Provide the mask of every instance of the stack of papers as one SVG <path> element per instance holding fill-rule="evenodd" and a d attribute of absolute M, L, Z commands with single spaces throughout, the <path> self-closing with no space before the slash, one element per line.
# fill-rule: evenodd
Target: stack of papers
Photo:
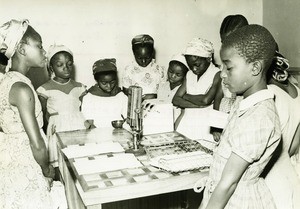
<path fill-rule="evenodd" d="M 119 143 L 115 142 L 105 142 L 101 143 L 89 143 L 82 145 L 71 145 L 61 150 L 69 159 L 71 158 L 75 158 L 89 156 L 101 154 L 114 153 L 124 152 L 124 150 L 122 146 Z"/>

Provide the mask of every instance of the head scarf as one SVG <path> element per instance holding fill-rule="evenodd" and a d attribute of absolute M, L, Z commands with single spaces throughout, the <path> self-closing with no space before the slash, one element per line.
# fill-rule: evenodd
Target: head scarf
<path fill-rule="evenodd" d="M 27 29 L 29 24 L 29 20 L 21 20 L 19 21 L 14 19 L 0 26 L 0 52 L 3 53 L 9 59 L 13 56 L 16 50 L 17 46 L 22 38 Z"/>
<path fill-rule="evenodd" d="M 149 44 L 153 45 L 154 44 L 154 40 L 150 35 L 146 34 L 142 34 L 135 36 L 132 40 L 132 45 L 143 44 Z"/>
<path fill-rule="evenodd" d="M 110 72 L 108 71 L 116 72 L 117 70 L 116 63 L 116 59 L 112 58 L 110 59 L 101 59 L 97 61 L 93 64 L 93 74 L 95 74 L 99 72 Z"/>
<path fill-rule="evenodd" d="M 170 61 L 176 61 L 181 63 L 185 65 L 186 66 L 188 66 L 186 62 L 186 60 L 183 54 L 181 53 L 179 54 L 177 54 L 173 55 Z"/>
<path fill-rule="evenodd" d="M 287 70 L 289 67 L 289 61 L 280 54 L 281 53 L 276 52 L 274 59 L 273 57 L 273 62 L 271 66 L 273 68 L 272 71 L 272 75 L 273 79 L 274 79 L 279 82 L 283 82 L 287 80 L 288 76 L 288 74 Z"/>
<path fill-rule="evenodd" d="M 69 54 L 73 56 L 73 54 L 71 50 L 65 46 L 63 45 L 59 45 L 53 44 L 55 45 L 51 45 L 49 48 L 47 56 L 48 62 L 48 68 L 50 65 L 50 61 L 51 59 L 56 53 L 64 51 L 64 52 L 68 52 Z"/>
<path fill-rule="evenodd" d="M 200 38 L 194 38 L 193 40 L 188 43 L 185 50 L 183 54 L 186 55 L 190 55 L 202 57 L 208 57 L 206 58 L 212 57 L 212 55 L 214 52 L 213 45 L 210 41 Z"/>

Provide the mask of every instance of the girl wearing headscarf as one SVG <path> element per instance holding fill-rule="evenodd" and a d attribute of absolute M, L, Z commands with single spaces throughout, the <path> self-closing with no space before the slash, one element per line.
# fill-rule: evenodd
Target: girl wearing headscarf
<path fill-rule="evenodd" d="M 70 49 L 63 45 L 50 45 L 48 52 L 48 69 L 53 74 L 52 78 L 37 89 L 37 91 L 42 107 L 44 115 L 44 122 L 47 128 L 47 133 L 49 149 L 49 156 L 51 163 L 56 168 L 56 174 L 58 174 L 58 160 L 57 141 L 56 132 L 78 130 L 86 128 L 84 124 L 85 120 L 80 110 L 82 97 L 86 92 L 86 86 L 71 79 L 71 75 L 73 68 L 73 54 Z"/>
<path fill-rule="evenodd" d="M 297 175 L 296 171 L 292 164 L 290 157 L 294 154 L 299 155 L 299 143 L 300 139 L 299 135 L 300 131 L 299 127 L 300 121 L 300 113 L 298 109 L 300 105 L 300 89 L 294 84 L 295 80 L 288 74 L 287 70 L 289 66 L 288 60 L 281 55 L 280 53 L 276 52 L 276 56 L 274 57 L 273 62 L 268 72 L 268 88 L 274 92 L 275 96 L 275 103 L 279 117 L 282 134 L 282 146 L 277 150 L 275 159 L 270 163 L 271 169 L 267 169 L 266 172 L 268 171 L 266 178 L 266 182 L 274 198 L 274 200 L 278 209 L 287 209 L 300 208 L 300 201 L 298 197 L 300 196 L 300 179 Z M 293 156 L 294 160 L 297 158 Z"/>
<path fill-rule="evenodd" d="M 186 78 L 181 86 L 180 86 L 173 99 L 173 104 L 181 108 L 185 108 L 184 114 L 178 126 L 177 131 L 192 139 L 201 139 L 214 140 L 210 132 L 210 126 L 208 123 L 208 110 L 213 108 L 212 106 L 218 87 L 220 84 L 220 70 L 211 62 L 214 50 L 211 42 L 201 38 L 196 38 L 189 42 L 184 52 L 187 63 L 189 67 L 189 71 L 186 76 Z"/>
<path fill-rule="evenodd" d="M 98 60 L 94 63 L 92 68 L 94 77 L 96 84 L 89 89 L 87 94 L 83 97 L 82 108 L 82 112 L 89 123 L 99 128 L 102 127 L 111 127 L 111 121 L 116 120 L 122 120 L 122 115 L 125 116 L 127 115 L 127 109 L 128 101 L 127 96 L 123 93 L 118 85 L 118 76 L 117 72 L 116 59 L 112 58 L 107 58 Z"/>
<path fill-rule="evenodd" d="M 1 94 L 0 95 L 0 125 L 3 131 L 4 136 L 0 141 L 0 208 L 9 209 L 21 208 L 26 209 L 32 208 L 45 209 L 52 208 L 52 202 L 49 191 L 51 181 L 54 176 L 54 168 L 50 165 L 47 150 L 45 143 L 45 136 L 42 131 L 43 119 L 41 106 L 31 82 L 25 75 L 31 67 L 43 68 L 46 63 L 45 51 L 42 46 L 42 41 L 41 37 L 29 24 L 27 20 L 18 21 L 16 20 L 11 20 L 0 27 L 0 49 L 8 59 L 11 59 L 11 67 L 5 75 L 0 83 Z"/>
<path fill-rule="evenodd" d="M 154 40 L 150 35 L 146 34 L 141 34 L 134 37 L 131 42 L 133 54 L 135 59 L 132 63 L 126 66 L 123 73 L 122 80 L 123 90 L 126 95 L 128 95 L 128 88 L 133 85 L 142 87 L 143 93 L 143 99 L 152 99 L 157 98 L 157 93 L 159 84 L 165 80 L 165 76 L 164 67 L 156 63 L 155 59 L 155 55 Z"/>

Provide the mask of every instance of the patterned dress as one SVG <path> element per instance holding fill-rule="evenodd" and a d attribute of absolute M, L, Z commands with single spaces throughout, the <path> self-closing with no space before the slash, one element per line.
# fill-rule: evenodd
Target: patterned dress
<path fill-rule="evenodd" d="M 29 139 L 25 131 L 17 108 L 9 104 L 9 93 L 13 84 L 17 82 L 23 82 L 30 86 L 34 93 L 35 99 L 35 113 L 39 127 L 42 127 L 43 121 L 41 106 L 30 80 L 23 75 L 17 72 L 7 72 L 0 84 L 1 93 L 0 96 L 0 125 L 4 133 L 2 138 L 0 138 L 0 209 L 33 209 L 45 209 L 52 208 L 52 204 L 50 194 L 47 189 L 47 184 L 43 176 L 41 168 L 35 160 L 31 149 Z"/>
<path fill-rule="evenodd" d="M 73 80 L 69 80 L 69 82 L 62 84 L 57 82 L 53 80 L 50 80 L 44 84 L 37 89 L 38 95 L 47 99 L 47 111 L 50 115 L 47 129 L 47 133 L 49 150 L 49 155 L 50 161 L 55 167 L 58 166 L 57 142 L 57 138 L 55 132 L 68 131 L 74 130 L 85 129 L 84 123 L 85 119 L 83 115 L 80 111 L 81 102 L 79 98 L 87 91 L 84 85 Z M 60 88 L 65 89 L 72 89 L 68 92 L 64 92 L 64 90 L 60 90 Z"/>
<path fill-rule="evenodd" d="M 133 85 L 142 87 L 143 91 L 143 94 L 155 94 L 157 93 L 160 82 L 165 81 L 165 75 L 164 68 L 155 63 L 155 62 L 154 58 L 151 63 L 148 66 L 144 67 L 139 66 L 136 62 L 134 62 L 130 65 L 126 66 L 126 67 L 123 73 L 122 80 L 122 85 L 126 88 Z"/>
<path fill-rule="evenodd" d="M 209 177 L 206 186 L 203 199 L 200 208 L 205 208 L 211 195 L 221 178 L 223 170 L 232 152 L 241 157 L 250 164 L 242 176 L 234 192 L 226 205 L 225 209 L 275 209 L 276 207 L 272 196 L 264 180 L 260 176 L 273 154 L 280 141 L 281 134 L 280 125 L 273 98 L 274 94 L 267 90 L 262 90 L 242 100 L 239 96 L 234 104 L 228 123 L 222 134 L 219 146 L 215 149 L 213 162 L 210 168 Z"/>

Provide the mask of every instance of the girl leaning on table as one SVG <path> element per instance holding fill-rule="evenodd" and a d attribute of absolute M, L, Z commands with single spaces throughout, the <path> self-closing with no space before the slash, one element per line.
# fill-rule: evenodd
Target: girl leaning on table
<path fill-rule="evenodd" d="M 81 98 L 86 92 L 86 87 L 81 83 L 74 81 L 71 77 L 74 63 L 73 54 L 70 49 L 63 45 L 51 45 L 48 51 L 48 69 L 52 75 L 50 80 L 45 83 L 38 88 L 37 91 L 42 107 L 44 115 L 44 121 L 47 128 L 47 133 L 49 149 L 49 155 L 51 163 L 56 169 L 56 177 L 58 180 L 58 156 L 56 132 L 84 129 L 86 128 L 84 124 L 85 120 L 80 110 L 81 104 Z"/>
<path fill-rule="evenodd" d="M 257 25 L 248 25 L 234 32 L 225 38 L 220 51 L 221 59 L 225 66 L 221 74 L 223 81 L 230 91 L 239 95 L 233 106 L 229 116 L 229 121 L 221 136 L 220 144 L 215 150 L 213 156 L 213 161 L 210 167 L 209 176 L 205 179 L 199 181 L 205 185 L 204 198 L 199 208 L 213 209 L 224 208 L 234 208 L 269 209 L 276 208 L 273 198 L 264 180 L 260 176 L 272 156 L 280 141 L 281 135 L 279 119 L 276 110 L 274 100 L 274 94 L 267 89 L 266 74 L 275 53 L 276 44 L 274 39 L 268 30 L 261 26 Z"/>
<path fill-rule="evenodd" d="M 4 55 L 11 60 L 11 67 L 0 82 L 1 95 L 0 93 L 0 125 L 3 132 L 3 136 L 0 141 L 0 208 L 8 209 L 23 208 L 52 209 L 53 205 L 49 190 L 51 181 L 54 176 L 54 169 L 49 161 L 47 149 L 45 143 L 46 137 L 43 133 L 42 128 L 43 122 L 42 109 L 37 96 L 31 82 L 26 76 L 27 73 L 31 67 L 43 68 L 46 63 L 45 51 L 42 46 L 42 41 L 41 37 L 29 24 L 27 20 L 18 21 L 16 20 L 11 20 L 0 27 L 0 51 L 4 51 Z"/>
<path fill-rule="evenodd" d="M 93 65 L 92 69 L 94 78 L 97 83 L 88 89 L 88 93 L 83 97 L 82 107 L 82 111 L 84 115 L 88 122 L 91 126 L 99 128 L 104 127 L 112 127 L 111 121 L 116 120 L 122 120 L 122 117 L 126 117 L 127 113 L 128 98 L 121 90 L 121 89 L 118 85 L 118 74 L 117 70 L 116 59 L 112 58 L 104 58 L 96 61 Z"/>

